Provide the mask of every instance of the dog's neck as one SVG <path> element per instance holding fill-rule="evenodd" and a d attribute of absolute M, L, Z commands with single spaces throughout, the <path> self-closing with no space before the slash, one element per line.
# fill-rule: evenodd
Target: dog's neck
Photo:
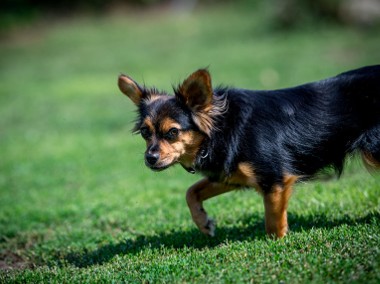
<path fill-rule="evenodd" d="M 195 175 L 197 166 L 202 164 L 204 161 L 209 155 L 208 143 L 208 139 L 205 139 L 201 145 L 193 162 L 192 165 L 188 166 L 181 163 L 182 167 L 188 172 Z"/>

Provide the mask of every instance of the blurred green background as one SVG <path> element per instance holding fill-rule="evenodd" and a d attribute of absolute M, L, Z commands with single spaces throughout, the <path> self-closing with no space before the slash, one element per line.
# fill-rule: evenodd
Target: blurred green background
<path fill-rule="evenodd" d="M 144 143 L 141 138 L 130 134 L 135 114 L 133 104 L 118 91 L 116 81 L 119 73 L 126 73 L 139 82 L 168 91 L 198 67 L 209 67 L 214 83 L 252 89 L 271 89 L 291 86 L 332 76 L 344 71 L 380 62 L 380 49 L 378 1 L 299 1 L 148 1 L 46 1 L 8 0 L 1 3 L 0 26 L 0 269 L 5 280 L 42 281 L 54 277 L 59 282 L 76 275 L 105 277 L 120 266 L 131 274 L 117 274 L 125 281 L 159 280 L 149 274 L 153 265 L 162 265 L 160 244 L 152 246 L 159 252 L 144 254 L 152 240 L 143 236 L 160 236 L 155 241 L 181 248 L 196 240 L 198 247 L 206 247 L 209 241 L 200 238 L 191 221 L 184 197 L 186 188 L 201 177 L 188 174 L 178 167 L 156 175 L 146 169 L 143 162 Z M 299 234 L 290 239 L 291 245 L 301 241 L 310 242 L 308 231 L 298 229 L 316 222 L 321 228 L 327 222 L 339 226 L 348 220 L 370 220 L 379 209 L 379 183 L 356 162 L 348 167 L 344 180 L 302 185 L 290 206 L 294 225 Z M 358 279 L 379 279 L 379 253 L 373 250 L 379 243 L 377 231 L 357 221 L 360 226 L 338 232 L 327 229 L 331 241 L 340 244 L 327 257 L 337 262 L 327 266 L 324 255 L 313 254 L 313 261 L 297 258 L 293 262 L 308 263 L 315 268 L 315 279 L 344 279 L 343 272 L 352 271 Z M 272 252 L 263 236 L 261 198 L 249 192 L 210 201 L 210 212 L 218 218 L 223 237 L 214 240 L 213 246 L 227 239 L 249 241 L 242 247 L 234 247 L 234 242 L 225 244 L 226 249 L 240 252 L 254 245 L 261 251 Z M 169 262 L 157 275 L 167 274 L 166 281 L 210 280 L 205 275 L 216 273 L 208 266 L 200 274 L 180 265 L 176 267 L 182 276 L 177 278 L 171 274 Z M 345 233 L 364 237 L 352 246 L 353 262 L 340 267 L 344 240 L 339 237 Z M 282 279 L 310 279 L 299 271 L 284 277 L 280 262 L 258 267 L 264 270 L 269 265 L 275 265 L 268 273 Z M 237 273 L 229 270 L 230 262 L 219 276 L 248 281 L 251 274 Z M 212 249 L 204 255 L 193 252 L 200 263 L 211 261 L 224 247 Z M 122 240 L 137 244 L 141 254 L 129 254 Z M 107 257 L 95 254 L 73 261 L 73 255 L 99 250 Z M 179 249 L 168 253 L 185 260 L 189 251 Z M 78 271 L 71 267 L 96 263 L 101 266 Z M 247 223 L 253 235 L 262 236 L 250 242 Z M 234 263 L 239 266 L 241 260 L 238 256 Z M 106 258 L 111 264 L 102 266 Z M 253 256 L 252 264 L 259 260 Z"/>

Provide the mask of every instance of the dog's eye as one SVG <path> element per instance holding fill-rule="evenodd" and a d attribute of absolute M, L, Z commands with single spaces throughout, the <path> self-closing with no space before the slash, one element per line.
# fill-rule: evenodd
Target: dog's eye
<path fill-rule="evenodd" d="M 140 130 L 141 135 L 144 139 L 148 139 L 151 135 L 150 130 L 146 127 L 142 127 Z"/>
<path fill-rule="evenodd" d="M 175 139 L 178 135 L 179 133 L 179 129 L 175 128 L 171 128 L 164 136 L 165 136 L 165 139 L 171 140 Z"/>

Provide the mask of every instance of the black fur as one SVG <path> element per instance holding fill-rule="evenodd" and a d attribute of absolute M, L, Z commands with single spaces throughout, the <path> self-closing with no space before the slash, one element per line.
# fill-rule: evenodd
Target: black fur
<path fill-rule="evenodd" d="M 269 190 L 273 184 L 282 182 L 284 173 L 306 177 L 311 177 L 326 166 L 333 166 L 340 175 L 342 171 L 345 157 L 356 150 L 369 152 L 375 160 L 380 161 L 380 65 L 363 68 L 341 74 L 332 78 L 291 88 L 269 91 L 256 91 L 232 88 L 215 90 L 215 96 L 227 95 L 228 109 L 218 121 L 217 127 L 221 131 L 214 131 L 208 142 L 208 148 L 209 156 L 196 164 L 195 168 L 214 179 L 218 179 L 221 173 L 228 175 L 236 170 L 237 164 L 243 161 L 248 161 L 253 164 L 260 185 L 264 191 Z"/>
<path fill-rule="evenodd" d="M 332 166 L 340 176 L 342 172 L 345 158 L 357 150 L 369 154 L 377 164 L 380 160 L 380 64 L 347 72 L 331 78 L 290 88 L 268 91 L 260 91 L 232 88 L 214 88 L 213 101 L 219 103 L 226 100 L 225 110 L 220 112 L 214 119 L 213 129 L 205 139 L 200 148 L 191 171 L 194 170 L 200 172 L 212 181 L 219 181 L 235 172 L 239 163 L 247 162 L 253 166 L 260 187 L 266 193 L 276 184 L 281 184 L 286 173 L 304 178 L 310 178 L 326 167 Z M 179 89 L 175 89 L 175 96 L 169 96 L 165 94 L 139 87 L 142 93 L 142 101 L 138 106 L 139 117 L 134 130 L 139 131 L 144 118 L 149 115 L 159 120 L 165 117 L 170 117 L 179 123 L 185 131 L 202 131 L 192 119 L 193 110 L 187 106 Z M 144 104 L 144 99 L 149 99 L 152 93 L 165 96 L 164 100 L 156 100 L 148 104 Z M 163 134 L 156 129 L 158 137 Z"/>
<path fill-rule="evenodd" d="M 265 213 L 265 225 L 267 234 L 282 238 L 287 232 L 288 228 L 286 211 L 293 185 L 297 180 L 311 178 L 324 169 L 330 167 L 334 168 L 338 175 L 342 173 L 346 157 L 357 152 L 361 153 L 367 166 L 380 169 L 380 64 L 350 71 L 331 78 L 291 88 L 268 91 L 259 91 L 231 88 L 212 88 L 210 73 L 204 68 L 193 73 L 180 85 L 174 89 L 175 96 L 171 96 L 153 89 L 141 87 L 129 77 L 124 75 L 119 76 L 118 84 L 121 91 L 130 98 L 138 108 L 138 116 L 134 130 L 141 133 L 147 144 L 145 155 L 145 164 L 155 171 L 161 171 L 179 162 L 190 173 L 200 172 L 206 177 L 189 188 L 186 194 L 186 198 L 193 220 L 203 233 L 213 236 L 215 225 L 203 208 L 202 202 L 207 199 L 237 188 L 254 187 L 263 194 Z"/>

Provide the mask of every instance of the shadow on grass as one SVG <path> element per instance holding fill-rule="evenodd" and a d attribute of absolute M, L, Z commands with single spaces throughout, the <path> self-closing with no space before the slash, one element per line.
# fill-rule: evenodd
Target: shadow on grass
<path fill-rule="evenodd" d="M 71 253 L 64 257 L 66 262 L 79 267 L 88 267 L 94 265 L 100 265 L 108 262 L 117 255 L 132 254 L 136 254 L 147 249 L 152 249 L 169 248 L 180 249 L 188 247 L 198 249 L 215 247 L 226 241 L 262 240 L 267 238 L 264 228 L 264 223 L 260 214 L 251 215 L 240 222 L 243 224 L 249 224 L 245 227 L 238 226 L 217 228 L 216 237 L 213 238 L 205 236 L 195 229 L 188 231 L 173 231 L 151 236 L 139 236 L 133 240 L 128 239 L 118 243 L 101 246 L 96 250 Z M 338 219 L 331 219 L 322 214 L 318 215 L 301 216 L 292 214 L 288 216 L 290 227 L 292 232 L 298 232 L 315 228 L 331 228 L 343 225 L 370 224 L 373 218 L 380 218 L 380 212 L 374 212 L 360 218 L 353 218 L 348 216 L 344 216 Z"/>

